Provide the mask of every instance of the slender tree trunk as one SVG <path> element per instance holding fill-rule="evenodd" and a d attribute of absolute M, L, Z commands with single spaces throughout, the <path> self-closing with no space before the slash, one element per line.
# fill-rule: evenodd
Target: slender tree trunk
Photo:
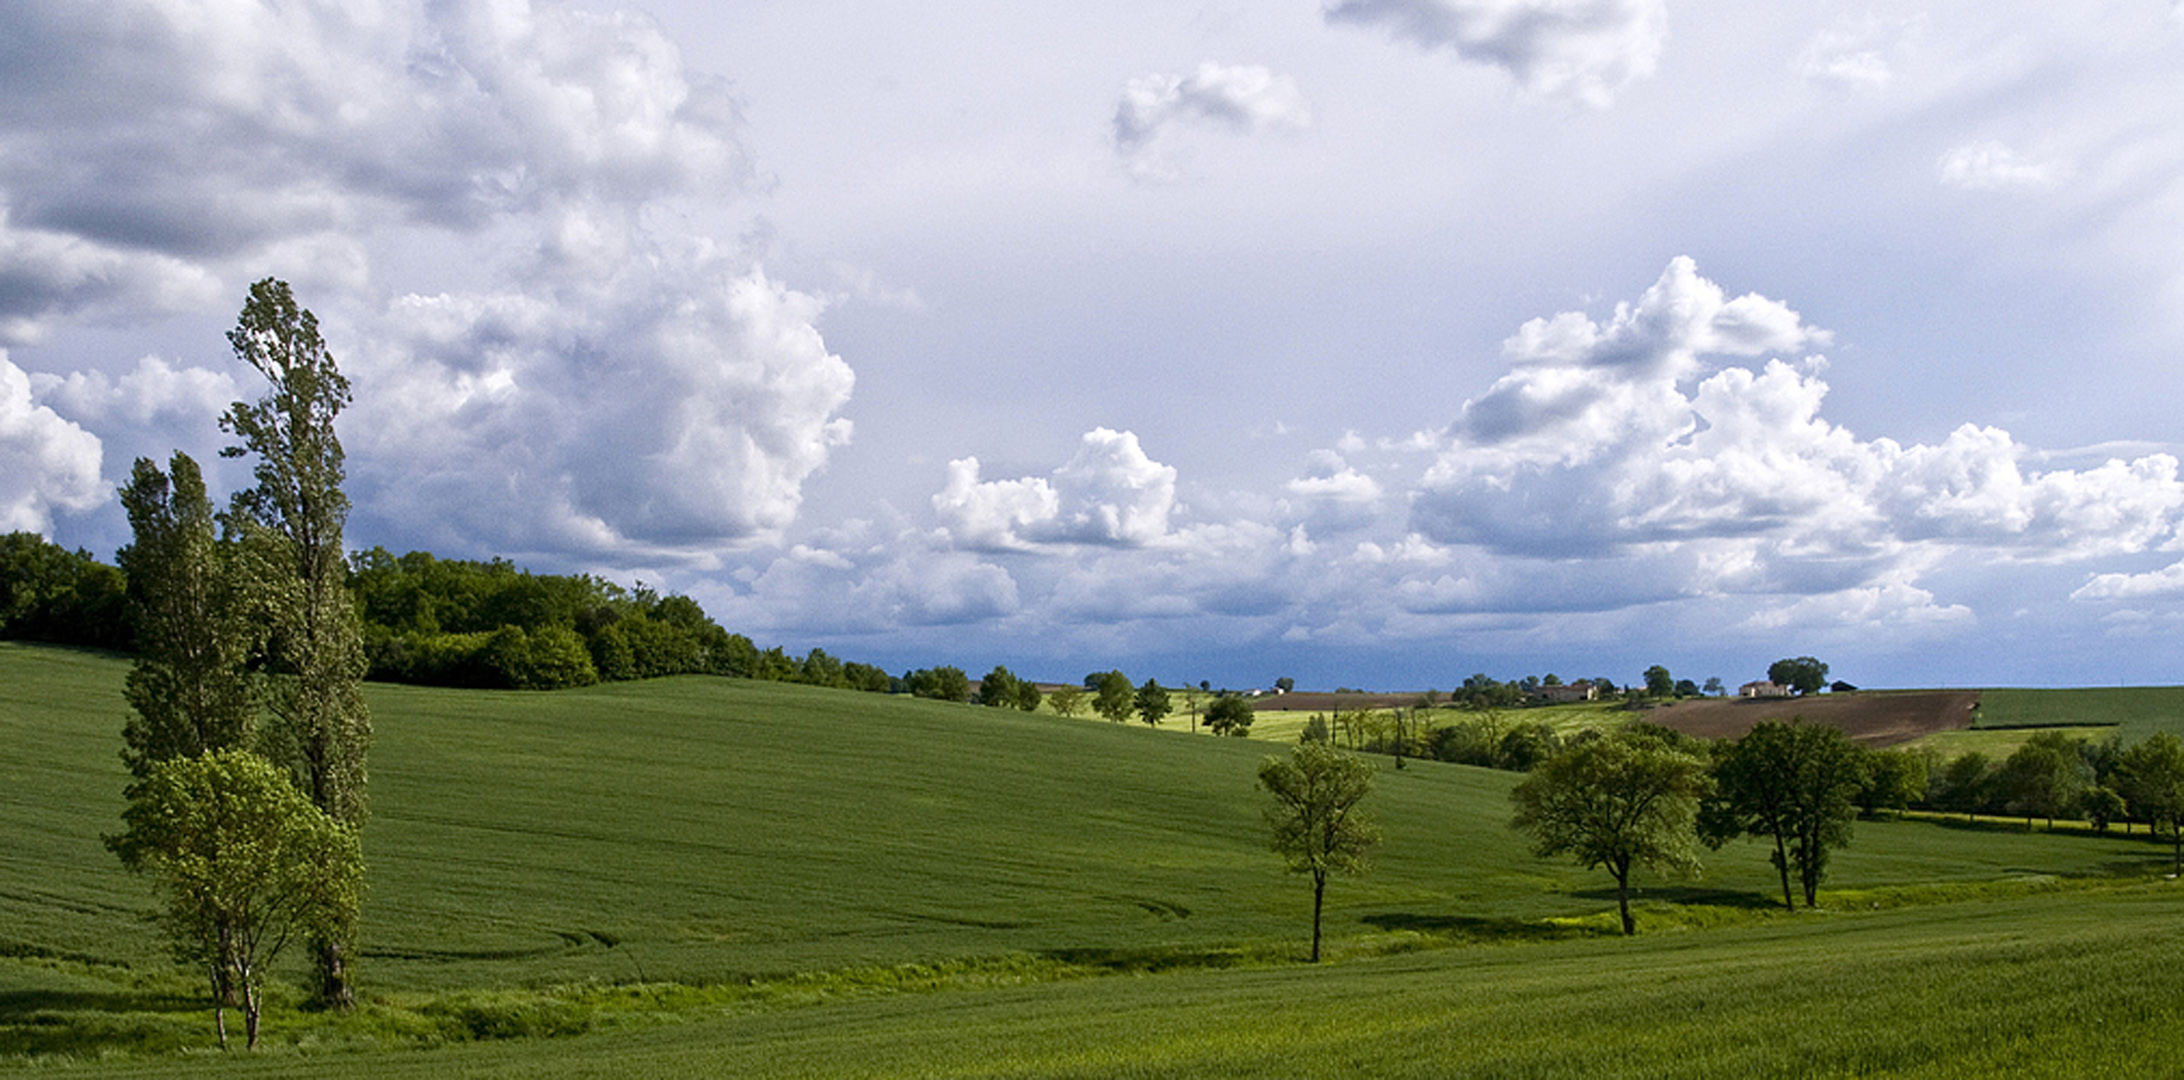
<path fill-rule="evenodd" d="M 1776 832 L 1774 836 L 1775 842 L 1774 863 L 1779 872 L 1786 909 L 1795 912 L 1795 904 L 1790 882 L 1787 853 L 1780 833 Z"/>
<path fill-rule="evenodd" d="M 254 1050 L 258 1043 L 260 1027 L 261 997 L 259 988 L 253 983 L 247 981 L 244 990 L 244 1002 L 246 1026 L 246 1048 Z"/>
<path fill-rule="evenodd" d="M 1326 873 L 1322 870 L 1315 870 L 1313 874 L 1314 882 L 1312 942 L 1310 957 L 1310 963 L 1319 963 L 1321 952 L 1321 921 Z"/>
<path fill-rule="evenodd" d="M 1627 863 L 1615 869 L 1615 875 L 1618 886 L 1618 897 L 1619 911 L 1624 934 L 1629 937 L 1635 934 L 1635 923 L 1629 904 L 1630 889 L 1628 884 L 1629 870 Z"/>

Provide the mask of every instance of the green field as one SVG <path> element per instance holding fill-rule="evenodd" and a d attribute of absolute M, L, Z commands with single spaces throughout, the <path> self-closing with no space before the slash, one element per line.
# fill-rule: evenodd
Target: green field
<path fill-rule="evenodd" d="M 2174 1010 L 2141 971 L 2173 971 L 2184 898 L 2156 882 L 2168 852 L 2141 839 L 2079 837 L 1927 822 L 1866 822 L 1834 863 L 1821 915 L 1783 916 L 1761 847 L 1738 843 L 1711 857 L 1703 880 L 1645 880 L 1639 940 L 1611 939 L 1607 875 L 1534 859 L 1506 825 L 1511 775 L 1428 762 L 1386 772 L 1371 803 L 1387 831 L 1371 875 L 1330 887 L 1331 966 L 1301 966 L 1310 893 L 1265 849 L 1252 773 L 1266 743 L 797 686 L 694 677 L 540 694 L 368 686 L 376 723 L 360 1014 L 341 1021 L 276 1008 L 262 1061 L 211 1063 L 239 1075 L 313 1073 L 335 1053 L 345 1074 L 1168 1075 L 1446 1071 L 1452 1060 L 1508 1075 L 1586 1075 L 1602 1071 L 1799 1073 L 1812 1053 L 1844 1070 L 1897 1068 L 1917 1010 L 1966 1009 L 1963 1032 L 2023 1020 L 2024 1038 L 1936 1050 L 1972 1073 L 1983 1063 L 2078 1061 L 2033 1021 L 2079 1008 L 2014 989 L 2018 978 L 2102 984 L 2102 1015 L 2143 1049 Z M 209 1018 L 138 917 L 149 899 L 97 840 L 118 826 L 122 660 L 66 650 L 0 644 L 0 1004 L 0 1068 L 105 1052 L 104 1070 L 168 1073 L 189 1060 L 162 1051 L 210 1044 Z M 1779 1045 L 1761 1038 L 1777 991 L 1826 1006 L 1823 1024 Z M 1872 1020 L 1885 1034 L 1857 1038 L 1842 1025 Z M 1688 1056 L 1674 1048 L 1686 1036 L 1712 1049 Z M 575 1038 L 490 1037 L 591 1030 Z"/>
<path fill-rule="evenodd" d="M 2056 726 L 2116 726 L 2125 742 L 2136 742 L 2161 729 L 2184 735 L 2184 687 L 2123 687 L 2115 688 L 2049 689 L 2004 688 L 1983 690 L 1976 728 L 2030 728 Z"/>

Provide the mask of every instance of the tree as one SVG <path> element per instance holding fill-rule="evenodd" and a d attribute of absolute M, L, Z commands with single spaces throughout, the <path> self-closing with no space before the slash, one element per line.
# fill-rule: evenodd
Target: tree
<path fill-rule="evenodd" d="M 1768 679 L 1775 684 L 1789 688 L 1799 696 L 1817 693 L 1827 685 L 1828 665 L 1810 656 L 1780 659 L 1769 666 Z"/>
<path fill-rule="evenodd" d="M 1932 750 L 1918 751 L 1891 749 L 1866 752 L 1865 758 L 1867 763 L 1866 778 L 1854 800 L 1862 813 L 1870 816 L 1884 809 L 1903 810 L 1925 799 L 1934 755 Z"/>
<path fill-rule="evenodd" d="M 978 697 L 980 703 L 989 707 L 1015 706 L 1017 678 L 1004 665 L 997 665 L 980 681 Z"/>
<path fill-rule="evenodd" d="M 2057 731 L 2037 733 L 2005 759 L 1996 779 L 2001 799 L 2009 812 L 2024 816 L 2029 832 L 2034 818 L 2045 818 L 2051 828 L 2053 819 L 2076 809 L 2086 781 L 2077 741 Z"/>
<path fill-rule="evenodd" d="M 360 830 L 366 814 L 366 757 L 371 737 L 370 716 L 358 689 L 366 667 L 354 602 L 349 592 L 342 534 L 350 504 L 342 489 L 345 457 L 333 421 L 351 399 L 350 386 L 319 334 L 316 317 L 298 305 L 286 283 L 269 278 L 255 284 L 229 340 L 238 356 L 271 382 L 269 394 L 255 403 L 236 402 L 222 418 L 222 427 L 243 442 L 222 451 L 225 456 L 255 455 L 254 486 L 236 493 L 227 521 L 252 555 L 272 638 L 270 704 L 274 722 L 265 733 L 265 744 L 316 806 L 340 825 Z M 355 1002 L 347 968 L 355 927 L 327 925 L 315 945 L 321 1002 L 345 1010 Z"/>
<path fill-rule="evenodd" d="M 1688 679 L 1681 679 L 1674 682 L 1673 693 L 1676 698 L 1691 698 L 1700 696 L 1700 689 L 1698 684 Z"/>
<path fill-rule="evenodd" d="M 134 539 L 116 558 L 125 574 L 137 652 L 124 687 L 133 714 L 124 726 L 122 759 L 138 784 L 163 762 L 251 744 L 257 708 L 248 664 L 260 637 L 235 574 L 233 552 L 216 537 L 214 512 L 197 465 L 187 454 L 176 453 L 166 474 L 148 459 L 138 459 L 119 496 L 131 524 Z"/>
<path fill-rule="evenodd" d="M 1656 698 L 1673 696 L 1675 691 L 1675 682 L 1669 670 L 1665 666 L 1656 664 L 1646 669 L 1644 673 L 1644 679 L 1647 695 Z"/>
<path fill-rule="evenodd" d="M 1149 679 L 1137 689 L 1132 700 L 1132 707 L 1138 717 L 1150 726 L 1157 726 L 1159 720 L 1166 716 L 1170 709 L 1170 697 L 1166 690 L 1159 685 L 1156 679 Z"/>
<path fill-rule="evenodd" d="M 914 696 L 936 700 L 960 703 L 968 702 L 970 695 L 970 681 L 961 668 L 946 665 L 930 669 L 919 669 L 906 676 L 905 681 Z"/>
<path fill-rule="evenodd" d="M 1027 679 L 1020 679 L 1015 683 L 1014 704 L 1019 711 L 1034 712 L 1039 708 L 1044 696 L 1034 681 Z"/>
<path fill-rule="evenodd" d="M 1294 691 L 1295 682 L 1293 678 L 1284 676 L 1277 678 L 1275 684 L 1278 691 L 1285 694 Z"/>
<path fill-rule="evenodd" d="M 1217 735 L 1243 736 L 1247 734 L 1254 718 L 1254 710 L 1248 701 L 1239 696 L 1225 695 L 1216 699 L 1206 710 L 1205 718 L 1208 728 Z M 1324 722 L 1320 721 L 1321 729 L 1324 732 Z"/>
<path fill-rule="evenodd" d="M 1543 857 L 1569 855 L 1585 868 L 1605 867 L 1616 880 L 1622 925 L 1626 935 L 1636 933 L 1629 903 L 1631 873 L 1640 864 L 1671 872 L 1695 871 L 1699 865 L 1693 846 L 1693 821 L 1699 799 L 1706 791 L 1706 763 L 1697 756 L 1627 728 L 1605 736 L 1571 744 L 1539 766 L 1511 792 L 1517 810 L 1511 826 L 1532 836 L 1535 852 Z"/>
<path fill-rule="evenodd" d="M 1125 722 L 1135 707 L 1134 691 L 1128 679 L 1120 670 L 1112 670 L 1098 677 L 1093 709 L 1100 715 L 1114 722 Z"/>
<path fill-rule="evenodd" d="M 2116 763 L 2115 778 L 2135 817 L 2148 822 L 2157 835 L 2165 831 L 2171 840 L 2175 859 L 2175 876 L 2184 877 L 2184 740 L 2163 730 L 2121 752 Z"/>
<path fill-rule="evenodd" d="M 1966 814 L 1968 820 L 1985 808 L 1990 800 L 1994 781 L 1994 770 L 1988 757 L 1980 751 L 1969 751 L 1950 761 L 1933 781 L 1930 797 L 1942 809 Z"/>
<path fill-rule="evenodd" d="M 1326 883 L 1330 872 L 1359 873 L 1365 868 L 1365 856 L 1380 837 L 1375 824 L 1356 807 L 1372 789 L 1375 769 L 1368 762 L 1321 742 L 1304 742 L 1294 747 L 1288 760 L 1264 757 L 1258 771 L 1259 786 L 1274 798 L 1264 812 L 1272 833 L 1272 850 L 1283 856 L 1292 872 L 1310 874 L 1313 890 L 1311 963 L 1320 961 L 1322 915 Z"/>
<path fill-rule="evenodd" d="M 1786 906 L 1795 909 L 1789 870 L 1796 868 L 1807 908 L 1816 906 L 1817 887 L 1824 875 L 1829 850 L 1849 843 L 1855 807 L 1852 801 L 1867 779 L 1862 750 L 1835 727 L 1768 721 L 1759 724 L 1733 743 L 1718 744 L 1712 772 L 1715 788 L 1700 817 L 1700 835 L 1714 849 L 1739 834 L 1772 838 L 1775 847 L 1769 858 L 1780 874 Z"/>
<path fill-rule="evenodd" d="M 1048 703 L 1058 715 L 1065 717 L 1074 717 L 1084 706 L 1084 691 L 1077 686 L 1063 685 L 1056 688 L 1047 698 Z"/>
<path fill-rule="evenodd" d="M 247 750 L 230 749 L 165 762 L 153 769 L 124 810 L 125 832 L 106 842 L 130 869 L 151 874 L 163 903 L 161 921 L 172 940 L 177 959 L 206 973 L 213 995 L 217 1038 L 226 1047 L 225 1008 L 239 1004 L 244 1010 L 248 1047 L 257 1045 L 264 973 L 293 935 L 321 938 L 335 935 L 354 923 L 361 890 L 362 860 L 355 833 L 314 806 L 278 768 Z"/>
<path fill-rule="evenodd" d="M 32 532 L 18 531 L 0 535 L 0 639 L 32 640 L 124 650 L 130 643 L 123 574 L 117 568 L 100 563 L 86 550 L 69 551 Z"/>
<path fill-rule="evenodd" d="M 1702 692 L 1709 696 L 1724 696 L 1726 692 L 1723 682 L 1719 676 L 1710 676 L 1702 686 Z"/>

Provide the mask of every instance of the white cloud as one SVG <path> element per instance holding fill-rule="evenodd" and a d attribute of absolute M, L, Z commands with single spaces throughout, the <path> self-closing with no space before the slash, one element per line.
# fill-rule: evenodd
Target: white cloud
<path fill-rule="evenodd" d="M 1313 455 L 1305 475 L 1289 480 L 1285 487 L 1301 523 L 1321 531 L 1339 531 L 1361 527 L 1373 521 L 1381 508 L 1384 492 L 1379 482 L 1350 465 L 1336 451 L 1322 450 Z"/>
<path fill-rule="evenodd" d="M 1731 301 L 1680 258 L 1635 306 L 1621 306 L 1605 328 L 1578 313 L 1530 322 L 1505 348 L 1519 366 L 1463 408 L 1413 501 L 1412 526 L 1431 539 L 1518 557 L 1639 557 L 1689 591 L 1841 591 L 1909 566 L 1921 545 L 1980 548 L 2013 560 L 2058 561 L 2149 549 L 2174 536 L 2184 497 L 2175 457 L 2159 453 L 2084 470 L 2025 471 L 2020 462 L 2031 457 L 1999 429 L 1964 426 L 1937 447 L 1862 440 L 1819 415 L 1827 387 L 1813 371 L 1774 358 L 1758 371 L 1729 366 L 1683 389 L 1708 355 L 1754 355 L 1826 340 L 1785 306 L 1753 295 Z"/>
<path fill-rule="evenodd" d="M 849 421 L 838 417 L 855 381 L 847 363 L 829 353 L 815 325 L 822 305 L 755 272 L 732 276 L 723 264 L 620 261 L 621 270 L 574 308 L 524 294 L 410 296 L 399 299 L 381 327 L 383 353 L 367 358 L 373 394 L 361 397 L 351 437 L 368 461 L 356 470 L 375 513 L 447 541 L 532 551 L 637 552 L 703 558 L 722 546 L 776 537 L 798 512 L 802 484 L 850 434 Z"/>
<path fill-rule="evenodd" d="M 1667 36 L 1666 0 L 1333 0 L 1325 11 L 1329 21 L 1384 26 L 1394 35 L 1429 49 L 1448 48 L 1465 60 L 1501 67 L 1529 91 L 1605 108 L 1629 82 L 1653 75 Z"/>
<path fill-rule="evenodd" d="M 1756 631 L 1830 626 L 1865 629 L 1884 628 L 1899 632 L 1918 627 L 1945 627 L 1966 626 L 1978 622 L 1971 608 L 1955 604 L 1939 604 L 1931 592 L 1903 581 L 1888 581 L 1880 584 L 1807 597 L 1756 612 L 1742 625 Z"/>
<path fill-rule="evenodd" d="M 2079 601 L 2127 601 L 2151 599 L 2172 599 L 2184 597 L 2184 560 L 2155 571 L 2135 574 L 2123 573 L 2104 573 L 2091 576 L 2087 582 L 2071 594 L 2071 599 Z"/>
<path fill-rule="evenodd" d="M 116 379 L 101 371 L 73 372 L 66 376 L 34 374 L 29 378 L 40 399 L 77 422 L 98 425 L 117 422 L 146 427 L 165 417 L 177 417 L 195 425 L 209 425 L 240 397 L 234 378 L 225 372 L 196 367 L 177 368 L 156 354 L 140 358 L 135 368 Z"/>
<path fill-rule="evenodd" d="M 1021 548 L 1043 544 L 1079 544 L 1140 546 L 1162 540 L 1169 532 L 1169 516 L 1174 506 L 1176 470 L 1147 457 L 1134 433 L 1098 428 L 1084 435 L 1076 456 L 1055 471 L 1051 480 L 1035 477 L 981 482 L 975 457 L 950 462 L 947 485 L 931 501 L 955 542 L 974 547 Z"/>
<path fill-rule="evenodd" d="M 1139 179 L 1174 179 L 1175 168 L 1160 148 L 1164 133 L 1179 125 L 1213 126 L 1246 135 L 1272 130 L 1301 130 L 1311 123 L 1310 109 L 1293 78 L 1256 65 L 1225 66 L 1208 60 L 1190 75 L 1153 74 L 1130 80 L 1113 115 L 1113 137 L 1117 151 Z"/>
<path fill-rule="evenodd" d="M 99 438 L 34 400 L 30 378 L 0 350 L 0 532 L 31 531 L 49 535 L 55 512 L 84 512 L 106 502 L 110 490 L 100 479 L 102 448 Z"/>
<path fill-rule="evenodd" d="M 527 556 L 713 560 L 719 548 L 775 538 L 799 511 L 803 484 L 848 437 L 852 371 L 819 336 L 820 300 L 781 285 L 707 230 L 748 173 L 726 84 L 687 72 L 677 48 L 646 15 L 524 0 L 211 6 L 179 0 L 124 0 L 110 5 L 9 5 L 0 9 L 0 39 L 22 44 L 0 68 L 0 334 L 23 341 L 66 323 L 206 306 L 242 278 L 282 275 L 318 313 L 359 397 L 342 424 L 364 524 L 388 526 L 416 543 Z M 242 396 L 188 372 L 141 367 L 117 380 L 83 372 L 49 389 L 56 407 L 91 426 L 143 422 L 150 407 L 185 411 L 189 395 Z M 415 293 L 393 296 L 374 282 L 391 266 Z"/>
<path fill-rule="evenodd" d="M 1917 20 L 1886 19 L 1871 15 L 1823 30 L 1808 41 L 1796 60 L 1795 69 L 1808 80 L 1863 91 L 1875 91 L 1885 88 L 1896 78 L 1900 55 L 1920 28 Z"/>
<path fill-rule="evenodd" d="M 1959 145 L 1945 152 L 1937 164 L 1939 181 L 1946 186 L 1978 191 L 2041 191 L 2056 187 L 2071 175 L 2066 163 L 2026 158 L 2001 142 L 1986 141 Z"/>

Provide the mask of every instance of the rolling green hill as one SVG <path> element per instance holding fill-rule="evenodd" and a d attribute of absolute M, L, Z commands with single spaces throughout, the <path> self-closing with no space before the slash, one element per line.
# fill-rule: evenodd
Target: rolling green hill
<path fill-rule="evenodd" d="M 1335 993 L 1286 965 L 1302 948 L 1309 891 L 1265 849 L 1252 773 L 1267 744 L 783 684 L 692 677 L 543 694 L 368 686 L 376 721 L 362 989 L 394 1009 L 461 995 L 576 985 L 766 986 L 878 966 L 957 964 L 955 985 L 1033 981 L 1035 986 L 813 1007 L 782 1023 L 823 1045 L 828 1016 L 907 1010 L 888 1023 L 954 1025 L 919 1008 L 965 1009 L 975 1023 L 1030 1024 L 1064 1043 L 1081 1037 L 1057 1014 L 1126 990 L 1041 982 L 1060 974 L 1238 965 L 1252 970 L 1151 979 L 1178 997 L 1178 1031 L 1207 1030 L 1227 993 Z M 136 917 L 149 898 L 98 843 L 118 823 L 122 660 L 61 649 L 0 644 L 0 1017 L 0 1056 L 54 1047 L 22 1033 L 53 1026 L 168 1027 L 209 1043 L 190 982 L 173 978 L 159 942 Z M 1605 875 L 1532 858 L 1507 826 L 1510 775 L 1433 763 L 1385 772 L 1371 804 L 1388 834 L 1370 875 L 1331 886 L 1329 928 L 1340 970 L 1413 972 L 1388 984 L 1409 995 L 1447 965 L 1495 985 L 1484 956 L 1574 957 L 1633 943 L 1590 942 L 1612 904 Z M 2140 840 L 2074 838 L 1908 822 L 1868 822 L 1834 863 L 1824 902 L 1844 910 L 2044 888 L 2056 879 L 2159 867 L 2167 853 Z M 1736 844 L 1711 857 L 1699 882 L 1648 881 L 1641 928 L 1783 925 L 1791 940 L 1829 920 L 1772 914 L 1773 876 L 1758 845 Z M 726 1017 L 672 1028 L 694 1039 L 746 1038 L 786 1014 L 715 997 Z M 521 1040 L 439 1062 L 515 1072 L 546 1045 Z M 1564 939 L 1564 944 L 1436 953 L 1430 962 L 1369 958 L 1447 942 Z M 1720 930 L 1660 937 L 1720 951 L 1740 939 Z M 575 1064 L 608 1035 L 537 1053 Z M 398 1054 L 375 1060 L 390 1068 L 432 1058 Z M 2036 926 L 2037 902 L 2010 917 Z"/>

